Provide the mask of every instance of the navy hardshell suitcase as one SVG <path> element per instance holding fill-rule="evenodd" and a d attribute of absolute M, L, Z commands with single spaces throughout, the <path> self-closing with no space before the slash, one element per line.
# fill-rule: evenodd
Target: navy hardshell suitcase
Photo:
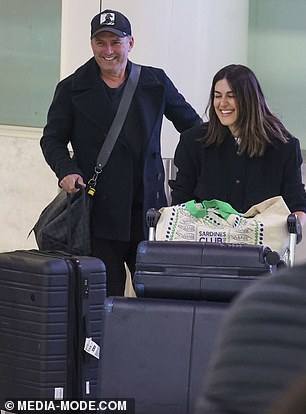
<path fill-rule="evenodd" d="M 40 399 L 95 398 L 97 389 L 98 350 L 100 342 L 104 300 L 106 296 L 106 275 L 104 263 L 99 259 L 91 257 L 77 257 L 58 252 L 44 252 L 32 251 L 17 251 L 0 254 L 0 398 L 2 403 L 7 399 Z M 85 341 L 87 353 L 84 351 Z"/>
<path fill-rule="evenodd" d="M 104 333 L 101 344 L 103 351 L 103 356 L 100 360 L 98 382 L 98 398 L 135 398 L 135 414 L 192 414 L 203 383 L 204 378 L 222 321 L 228 309 L 229 303 L 164 299 L 109 297 L 105 300 Z"/>
<path fill-rule="evenodd" d="M 280 259 L 278 254 L 263 246 L 253 245 L 194 242 L 144 241 L 139 244 L 137 253 L 136 270 L 133 279 L 135 291 L 138 297 L 150 297 L 183 299 L 231 301 L 233 297 L 252 281 L 272 272 Z"/>

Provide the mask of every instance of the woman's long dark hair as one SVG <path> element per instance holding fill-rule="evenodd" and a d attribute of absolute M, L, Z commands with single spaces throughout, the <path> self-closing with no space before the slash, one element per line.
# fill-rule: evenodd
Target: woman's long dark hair
<path fill-rule="evenodd" d="M 252 70 L 245 66 L 237 64 L 232 64 L 223 68 L 217 72 L 213 79 L 209 101 L 205 112 L 208 117 L 209 121 L 207 133 L 202 140 L 205 146 L 213 145 L 220 145 L 229 131 L 228 127 L 222 125 L 218 118 L 213 105 L 216 84 L 219 80 L 226 79 L 237 100 L 237 104 L 238 114 L 236 127 L 239 132 L 239 137 L 241 141 L 239 148 L 239 153 L 245 152 L 250 156 L 260 156 L 264 154 L 267 145 L 276 140 L 286 143 L 292 135 L 287 130 L 282 123 L 269 109 L 260 85 L 255 75 Z"/>

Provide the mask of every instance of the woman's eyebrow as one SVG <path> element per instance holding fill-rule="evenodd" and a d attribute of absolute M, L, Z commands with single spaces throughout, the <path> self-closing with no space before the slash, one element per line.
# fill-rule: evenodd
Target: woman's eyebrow
<path fill-rule="evenodd" d="M 232 90 L 229 90 L 225 92 L 225 94 L 234 93 Z M 214 93 L 221 94 L 223 93 L 217 90 L 214 90 Z"/>

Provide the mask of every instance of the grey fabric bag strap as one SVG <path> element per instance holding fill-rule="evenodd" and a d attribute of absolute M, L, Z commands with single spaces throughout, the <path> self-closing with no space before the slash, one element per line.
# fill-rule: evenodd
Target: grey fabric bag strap
<path fill-rule="evenodd" d="M 112 124 L 103 144 L 97 159 L 96 168 L 96 172 L 100 172 L 107 162 L 121 130 L 127 114 L 132 99 L 138 82 L 141 70 L 141 66 L 137 64 L 132 63 L 131 70 L 120 101 L 119 106 Z"/>

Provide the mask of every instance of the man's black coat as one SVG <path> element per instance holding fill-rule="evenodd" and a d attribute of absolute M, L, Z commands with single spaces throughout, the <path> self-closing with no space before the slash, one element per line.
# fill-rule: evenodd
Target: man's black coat
<path fill-rule="evenodd" d="M 93 234 L 98 237 L 116 240 L 129 240 L 131 211 L 136 189 L 132 188 L 137 180 L 134 175 L 143 175 L 143 216 L 150 207 L 159 208 L 166 205 L 164 186 L 164 170 L 161 156 L 160 137 L 163 115 L 168 118 L 180 133 L 185 130 L 202 121 L 199 116 L 178 91 L 162 69 L 142 66 L 140 78 L 124 125 L 107 165 L 98 179 L 97 191 L 95 196 L 92 222 Z M 44 156 L 60 181 L 66 175 L 76 173 L 81 174 L 86 182 L 92 177 L 98 154 L 112 122 L 114 115 L 106 88 L 101 80 L 98 66 L 93 57 L 74 73 L 58 84 L 49 112 L 41 143 Z M 133 154 L 129 145 L 133 137 L 142 143 L 143 167 L 135 172 L 133 166 Z M 70 140 L 74 156 L 71 160 L 67 146 Z M 131 66 L 128 61 L 128 71 Z"/>

